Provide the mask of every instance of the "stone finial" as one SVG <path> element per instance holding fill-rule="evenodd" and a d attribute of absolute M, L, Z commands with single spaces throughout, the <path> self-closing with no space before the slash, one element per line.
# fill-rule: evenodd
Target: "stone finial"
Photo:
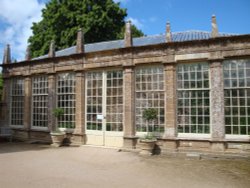
<path fill-rule="evenodd" d="M 212 31 L 211 36 L 212 38 L 217 37 L 219 36 L 217 24 L 216 20 L 216 16 L 214 15 L 212 15 Z"/>
<path fill-rule="evenodd" d="M 55 57 L 55 42 L 52 40 L 50 44 L 49 52 L 48 57 Z"/>
<path fill-rule="evenodd" d="M 172 41 L 171 32 L 170 22 L 168 21 L 166 25 L 166 42 L 171 42 Z"/>
<path fill-rule="evenodd" d="M 77 33 L 76 49 L 76 53 L 84 53 L 85 49 L 84 51 L 84 35 L 82 29 L 79 29 Z"/>
<path fill-rule="evenodd" d="M 129 22 L 126 22 L 125 28 L 125 32 L 124 39 L 125 47 L 129 47 L 133 46 L 132 36 L 131 25 L 131 21 L 127 21 Z"/>
<path fill-rule="evenodd" d="M 25 58 L 26 62 L 27 61 L 31 60 L 31 55 L 30 46 L 27 46 Z"/>
<path fill-rule="evenodd" d="M 5 49 L 4 52 L 3 60 L 3 64 L 7 64 L 11 63 L 11 57 L 10 46 L 11 45 L 7 44 Z"/>

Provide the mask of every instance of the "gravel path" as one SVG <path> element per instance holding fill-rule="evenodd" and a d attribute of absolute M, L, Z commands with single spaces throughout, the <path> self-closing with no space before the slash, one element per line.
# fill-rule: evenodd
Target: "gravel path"
<path fill-rule="evenodd" d="M 142 188 L 189 188 L 224 188 L 250 188 L 250 160 L 192 160 L 162 156 L 143 157 L 135 153 L 123 152 L 119 152 L 113 149 L 98 148 L 85 146 L 79 147 L 69 147 L 53 148 L 47 145 L 16 143 L 0 143 L 0 187 L 7 188 L 89 188 Z"/>

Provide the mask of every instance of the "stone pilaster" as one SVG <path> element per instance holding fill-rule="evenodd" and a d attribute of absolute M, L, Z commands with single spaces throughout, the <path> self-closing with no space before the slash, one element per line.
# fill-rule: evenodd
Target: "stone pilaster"
<path fill-rule="evenodd" d="M 170 23 L 171 22 L 167 22 L 166 27 L 166 42 L 172 42 L 171 32 Z"/>
<path fill-rule="evenodd" d="M 177 130 L 176 129 L 176 65 L 171 63 L 172 64 L 166 64 L 164 65 L 165 77 L 165 82 L 166 100 L 165 107 L 166 105 L 165 112 L 165 132 L 163 138 L 169 139 L 170 138 L 175 138 Z"/>
<path fill-rule="evenodd" d="M 218 28 L 217 24 L 216 17 L 214 14 L 212 17 L 212 28 L 211 37 L 214 38 L 219 36 Z"/>
<path fill-rule="evenodd" d="M 48 56 L 49 57 L 55 57 L 55 42 L 52 40 L 50 43 L 49 51 Z"/>
<path fill-rule="evenodd" d="M 56 76 L 55 74 L 52 74 L 48 75 L 48 128 L 51 132 L 51 130 L 55 130 L 56 128 L 56 119 L 53 115 L 52 113 L 54 108 L 56 108 Z"/>
<path fill-rule="evenodd" d="M 210 103 L 211 108 L 210 117 L 211 117 L 210 121 L 211 129 L 211 136 L 213 141 L 223 141 L 225 137 L 224 108 L 224 90 L 223 77 L 222 62 L 218 61 L 214 61 L 210 63 L 210 82 L 211 94 L 210 99 L 211 105 Z M 224 144 L 222 143 L 214 143 L 211 145 L 217 145 L 215 146 L 217 147 L 212 146 L 212 149 L 216 148 L 216 150 L 224 150 Z"/>
<path fill-rule="evenodd" d="M 30 59 L 31 61 L 31 55 L 30 46 L 27 46 L 25 57 L 25 60 L 29 61 Z"/>
<path fill-rule="evenodd" d="M 131 149 L 135 148 L 135 146 L 137 139 L 135 136 L 135 113 L 134 106 L 135 102 L 134 91 L 134 71 L 133 67 L 125 67 L 124 70 L 124 77 L 123 75 L 124 81 L 124 101 L 124 127 L 124 142 L 123 147 L 126 148 Z"/>
<path fill-rule="evenodd" d="M 31 79 L 30 77 L 26 77 L 24 80 L 24 129 L 29 130 L 31 126 Z"/>
<path fill-rule="evenodd" d="M 126 22 L 125 28 L 124 41 L 124 45 L 125 47 L 129 47 L 133 46 L 132 32 L 131 27 L 131 21 L 127 21 L 129 22 Z"/>
<path fill-rule="evenodd" d="M 224 118 L 224 91 L 223 87 L 224 87 L 223 81 L 223 77 L 222 72 L 223 74 L 222 67 L 222 63 L 220 62 L 211 62 L 210 65 L 210 71 L 211 75 L 210 76 L 211 80 L 210 84 L 211 92 L 211 97 L 210 95 L 211 101 L 211 120 L 212 130 L 211 128 L 212 138 L 215 140 L 220 140 L 224 139 L 225 135 Z"/>
<path fill-rule="evenodd" d="M 8 43 L 4 51 L 3 58 L 3 64 L 10 64 L 11 62 L 11 53 L 10 46 Z"/>
<path fill-rule="evenodd" d="M 9 103 L 10 99 L 11 85 L 11 80 L 8 78 L 3 78 L 3 85 L 2 102 L 3 102 L 2 105 L 2 111 L 3 119 L 1 119 L 2 126 L 10 126 L 10 101 Z"/>
<path fill-rule="evenodd" d="M 73 136 L 70 141 L 74 144 L 80 145 L 85 143 L 84 139 L 85 131 L 85 126 L 84 128 L 85 120 L 85 81 L 85 77 L 84 73 L 80 72 L 77 72 L 76 75 L 76 86 L 75 90 L 76 94 L 76 105 L 75 109 L 76 121 L 76 126 L 74 131 Z"/>
<path fill-rule="evenodd" d="M 85 49 L 84 51 L 84 35 L 82 29 L 79 29 L 77 33 L 76 49 L 76 53 L 84 53 Z"/>

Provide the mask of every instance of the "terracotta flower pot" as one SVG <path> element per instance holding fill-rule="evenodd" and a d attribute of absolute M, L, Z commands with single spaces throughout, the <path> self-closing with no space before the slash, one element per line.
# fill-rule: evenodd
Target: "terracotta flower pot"
<path fill-rule="evenodd" d="M 145 155 L 151 155 L 153 154 L 153 150 L 155 146 L 156 142 L 155 140 L 140 140 L 141 149 L 140 154 Z"/>
<path fill-rule="evenodd" d="M 61 146 L 66 135 L 66 133 L 64 132 L 51 132 L 50 135 L 51 135 L 52 143 L 53 143 L 52 146 L 60 147 Z"/>

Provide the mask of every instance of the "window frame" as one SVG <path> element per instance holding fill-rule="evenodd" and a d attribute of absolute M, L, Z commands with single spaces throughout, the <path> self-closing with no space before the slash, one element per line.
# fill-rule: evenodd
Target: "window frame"
<path fill-rule="evenodd" d="M 250 106 L 248 103 L 250 99 L 250 96 L 248 96 L 250 91 L 250 86 L 247 80 L 250 79 L 250 74 L 248 77 L 247 72 L 248 69 L 250 73 L 250 59 L 231 59 L 223 61 L 223 67 L 222 72 L 223 76 L 223 80 L 224 104 L 224 108 L 225 134 L 225 138 L 228 139 L 249 139 L 250 134 L 248 134 L 248 133 L 250 129 L 249 110 Z M 240 127 L 244 126 L 239 123 L 241 118 L 242 117 L 246 117 L 246 134 L 241 134 L 240 131 Z M 239 67 L 241 63 L 245 64 L 243 68 L 242 69 L 244 72 L 244 77 L 238 75 L 241 69 Z M 238 134 L 233 134 L 233 127 L 238 127 Z M 233 99 L 234 99 L 233 93 L 236 94 L 237 99 L 236 104 L 237 102 L 237 105 L 232 103 L 234 103 Z M 240 113 L 241 108 L 245 108 L 245 115 L 241 116 L 241 111 Z M 227 125 L 226 122 L 226 118 L 230 118 L 231 125 Z M 239 80 L 243 80 L 243 77 L 245 82 L 244 86 L 240 85 L 240 84 Z M 231 127 L 231 134 L 227 134 L 227 127 Z M 233 123 L 234 117 L 236 118 L 237 116 L 237 120 L 238 124 L 237 125 Z M 246 104 L 242 105 L 240 99 L 244 99 L 245 103 Z M 230 115 L 226 115 L 226 109 L 230 109 L 229 110 Z M 244 97 L 240 96 L 241 91 L 244 91 Z M 230 104 L 231 105 L 226 105 L 226 102 L 229 98 Z M 234 109 L 237 109 L 237 115 L 234 115 Z M 234 68 L 231 67 L 234 62 L 236 64 Z M 226 93 L 228 93 L 228 91 L 230 95 L 226 98 Z M 233 86 L 233 80 L 237 84 Z M 226 72 L 228 72 L 228 76 L 227 77 L 225 76 Z M 226 83 L 226 81 L 229 85 L 228 87 Z M 246 65 L 248 61 L 249 65 Z M 232 73 L 235 72 L 235 75 Z M 231 76 L 234 75 L 233 77 Z"/>
<path fill-rule="evenodd" d="M 49 106 L 48 106 L 50 101 L 49 100 L 49 79 L 47 75 L 37 75 L 32 77 L 31 86 L 31 129 L 36 130 L 46 131 L 49 130 L 49 112 L 48 110 Z M 40 102 L 41 105 L 41 102 L 45 102 L 46 103 L 47 101 L 47 126 L 34 126 L 34 117 L 33 119 L 34 113 L 34 96 L 40 97 L 39 96 L 42 98 L 42 96 L 46 96 L 46 100 L 41 101 L 37 101 L 35 102 Z M 48 81 L 44 82 L 47 83 L 47 87 L 43 88 L 46 92 L 46 88 L 47 90 L 47 94 L 43 93 L 42 94 L 38 94 L 34 95 L 34 79 L 41 78 L 43 77 Z"/>
<path fill-rule="evenodd" d="M 179 63 L 177 64 L 176 69 L 176 127 L 177 137 L 182 138 L 208 139 L 211 138 L 212 131 L 212 127 L 211 106 L 211 79 L 210 66 L 209 62 L 205 61 L 196 61 L 198 62 Z M 196 132 L 191 132 L 191 127 L 193 124 L 188 123 L 189 127 L 189 133 L 183 132 L 179 132 L 178 129 L 179 125 L 178 120 L 179 116 L 178 111 L 179 106 L 178 103 L 179 95 L 179 91 L 184 92 L 188 92 L 188 90 L 191 95 L 194 90 L 196 92 L 201 91 L 202 96 L 199 99 L 198 94 L 199 93 L 195 94 L 196 103 L 198 100 L 202 100 L 202 103 L 201 108 L 203 109 L 203 101 L 208 98 L 209 105 L 208 103 L 207 107 L 209 112 L 209 115 L 204 115 L 204 109 L 202 112 L 203 117 L 202 122 L 205 122 L 205 117 L 209 117 L 208 122 L 209 120 L 208 127 L 209 133 L 203 132 L 205 133 L 201 133 L 196 130 Z M 184 83 L 182 83 L 182 88 L 178 88 L 178 66 L 182 66 L 185 65 L 202 65 L 200 66 L 205 65 L 207 66 L 207 79 L 204 79 L 204 71 L 202 67 L 201 68 L 199 72 L 201 72 L 201 78 L 203 78 L 198 81 L 205 82 L 203 81 L 208 81 L 208 87 L 204 87 L 205 85 L 206 84 L 202 83 L 202 87 L 198 87 L 197 78 L 198 71 L 191 71 L 189 70 L 188 74 L 188 78 L 190 75 L 191 78 L 191 73 L 195 73 L 195 80 L 182 78 L 181 82 L 184 82 L 185 80 L 189 82 L 189 86 L 188 88 L 184 88 Z M 186 99 L 188 99 L 188 106 L 184 106 L 185 108 L 188 107 L 189 110 L 192 109 L 191 102 L 193 98 L 188 96 Z M 199 117 L 199 116 L 198 112 L 196 112 L 196 115 L 188 114 L 189 119 L 193 117 Z M 191 81 L 195 81 L 195 86 L 197 87 L 192 87 L 191 85 Z M 205 98 L 205 91 L 207 91 L 209 95 Z M 197 110 L 199 109 L 199 104 L 195 106 L 196 111 Z M 195 126 L 198 127 L 200 123 L 196 123 Z M 203 123 L 199 126 L 204 126 L 207 125 Z M 183 117 L 187 116 L 187 115 L 183 115 Z M 185 72 L 184 70 L 183 75 L 183 77 Z M 184 100 L 185 98 L 181 99 Z M 185 128 L 184 126 L 183 129 Z"/>
<path fill-rule="evenodd" d="M 58 105 L 59 101 L 59 96 L 62 96 L 69 95 L 73 96 L 70 101 L 74 103 L 73 107 L 66 107 L 67 109 L 71 109 L 70 111 L 75 111 L 74 112 L 74 114 L 68 114 L 69 116 L 73 116 L 74 118 L 74 122 L 73 120 L 74 126 L 69 128 L 67 127 L 59 127 L 59 123 L 58 119 L 56 120 L 57 126 L 61 131 L 66 131 L 64 130 L 70 131 L 72 132 L 76 127 L 76 74 L 73 72 L 61 72 L 63 73 L 58 73 L 56 76 L 56 107 L 64 109 L 64 113 L 65 112 L 65 108 L 61 107 Z M 64 74 L 69 74 L 73 75 L 73 79 L 70 79 L 70 81 L 73 81 L 73 85 L 70 86 L 73 91 L 74 92 L 69 93 L 69 92 L 62 93 L 64 92 L 59 93 L 58 91 L 59 87 L 58 80 L 59 82 L 59 76 L 62 75 L 66 75 Z M 70 123 L 63 120 L 61 120 L 65 123 Z M 65 115 L 63 115 L 64 117 L 65 119 Z M 75 109 L 73 110 L 72 109 L 72 108 Z M 65 99 L 64 102 L 66 101 Z M 69 81 L 68 79 L 67 81 Z"/>
<path fill-rule="evenodd" d="M 160 137 L 164 134 L 165 130 L 166 116 L 165 117 L 166 109 L 166 96 L 165 79 L 165 75 L 164 66 L 161 64 L 156 64 L 152 65 L 147 65 L 139 66 L 135 67 L 134 72 L 134 88 L 135 86 L 134 93 L 134 97 L 135 101 L 134 106 L 135 112 L 135 116 L 134 118 L 136 135 L 139 136 L 143 136 L 148 133 L 153 133 L 156 135 L 154 136 Z M 155 95 L 155 93 L 158 97 L 157 98 L 153 97 L 152 98 L 152 100 L 156 101 L 160 99 L 162 94 L 163 96 L 161 101 L 163 101 L 163 106 L 162 108 L 159 104 L 159 102 L 158 103 L 157 109 L 163 109 L 163 115 L 161 116 L 159 116 L 160 111 L 158 114 L 158 121 L 161 121 L 160 118 L 163 117 L 163 122 L 159 128 L 161 130 L 162 128 L 162 131 L 148 131 L 148 125 L 146 125 L 146 131 L 138 131 L 137 128 L 137 117 L 141 118 L 142 122 L 144 121 L 142 117 L 139 116 L 141 115 L 137 115 L 137 109 L 136 105 L 137 101 L 137 94 L 141 94 L 142 96 L 143 92 L 147 97 L 150 93 L 152 96 Z M 143 69 L 148 70 L 146 69 L 151 69 L 153 68 L 160 68 L 162 71 L 162 88 L 161 90 L 161 86 L 157 85 L 157 90 L 154 90 L 153 85 L 152 87 L 149 91 L 148 88 L 149 87 L 145 85 L 147 89 L 145 90 L 141 89 L 137 90 L 137 84 L 136 75 L 136 71 Z M 154 80 L 152 79 L 150 83 L 154 84 Z M 151 74 L 145 74 L 147 75 L 151 75 L 153 76 L 152 72 Z M 155 83 L 159 84 L 158 83 L 158 78 Z M 144 98 L 148 101 L 150 99 L 146 98 Z M 140 82 L 145 84 L 147 81 L 145 82 Z"/>
<path fill-rule="evenodd" d="M 25 94 L 24 79 L 19 77 L 15 77 L 17 78 L 12 78 L 11 80 L 10 97 L 10 108 L 9 115 L 10 119 L 9 120 L 9 124 L 10 126 L 16 128 L 14 127 L 19 128 L 24 127 L 24 102 Z M 23 98 L 22 99 L 21 101 L 23 106 L 22 107 L 22 124 L 16 125 L 18 124 L 14 125 L 12 124 L 13 106 L 13 97 L 19 98 Z M 14 81 L 22 81 L 21 86 L 22 86 L 20 95 L 13 95 L 13 87 Z M 19 103 L 21 102 L 19 101 L 18 101 Z M 20 90 L 19 91 L 20 93 Z"/>

